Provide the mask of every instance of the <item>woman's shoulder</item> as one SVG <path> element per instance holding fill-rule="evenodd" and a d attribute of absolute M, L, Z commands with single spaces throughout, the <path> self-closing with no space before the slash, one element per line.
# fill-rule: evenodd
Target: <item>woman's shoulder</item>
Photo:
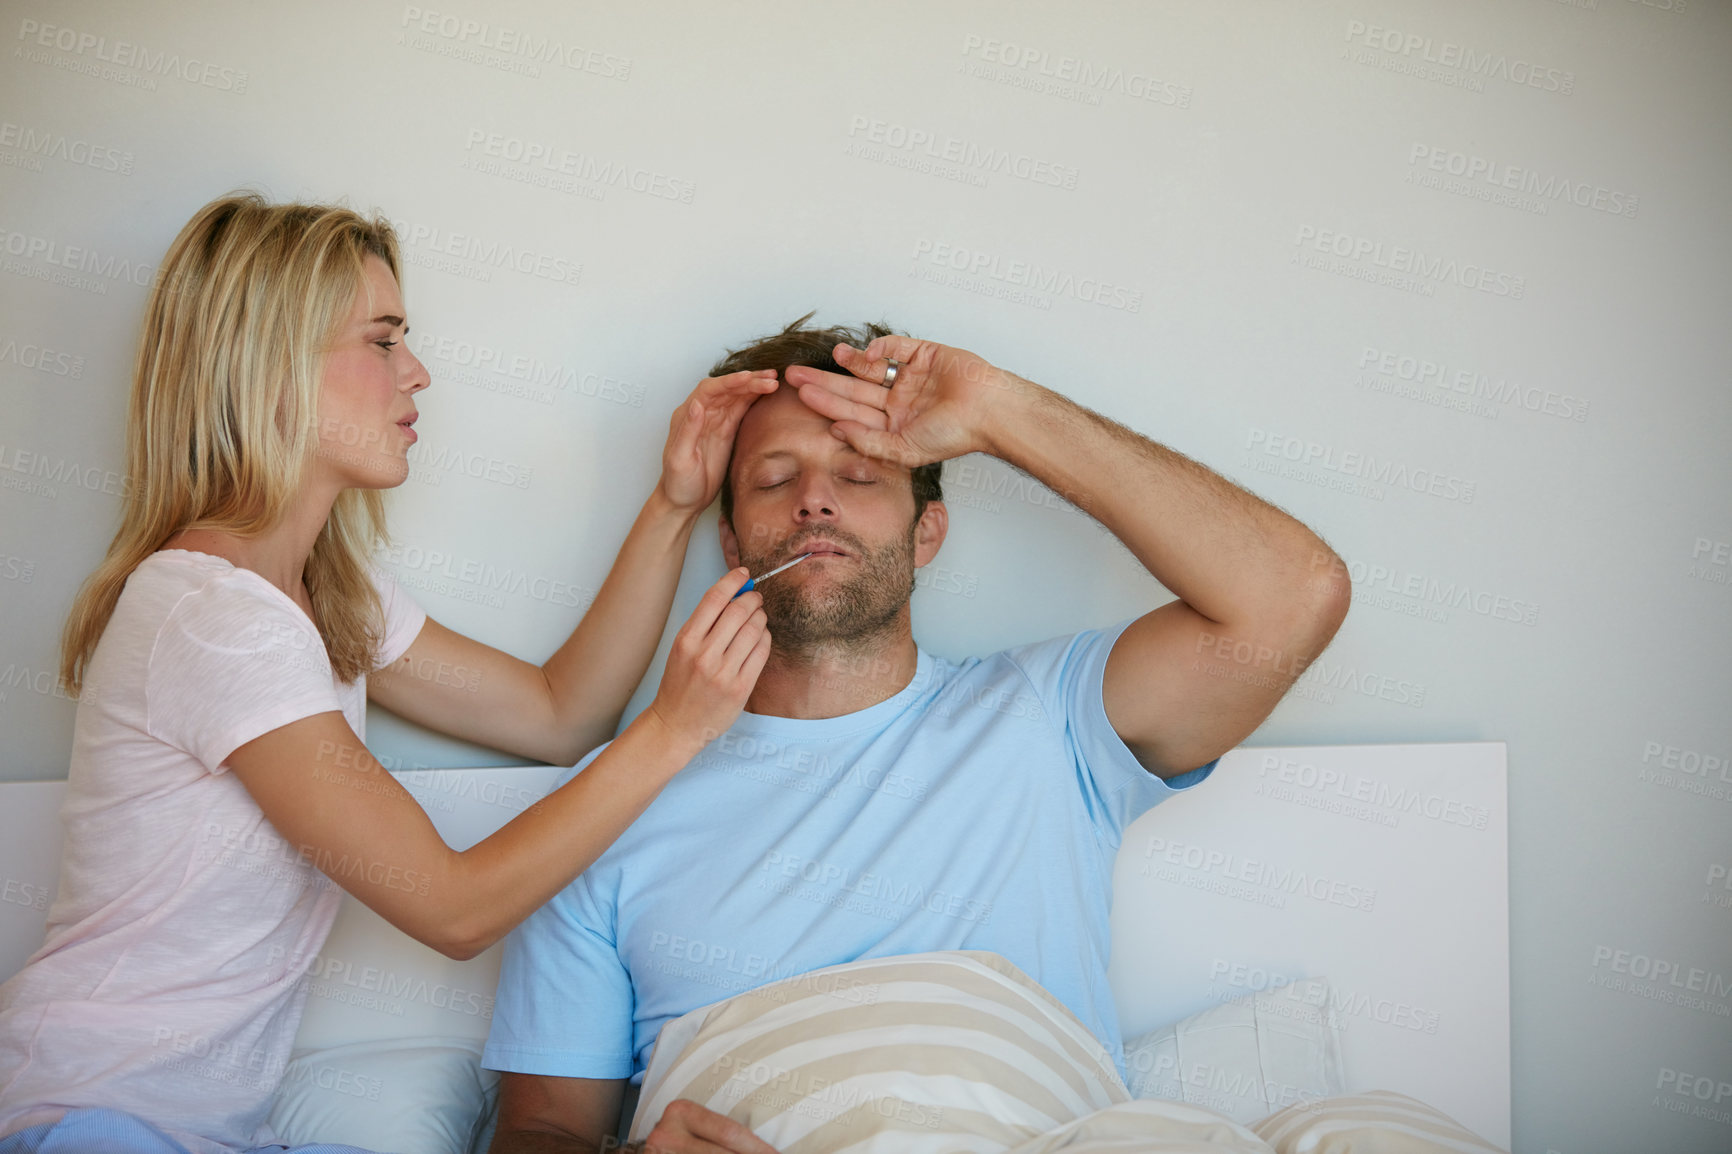
<path fill-rule="evenodd" d="M 170 619 L 207 624 L 283 621 L 310 626 L 303 613 L 287 596 L 257 574 L 214 555 L 176 549 L 157 550 L 141 562 L 129 576 L 115 609 L 115 619 L 155 630 Z"/>
<path fill-rule="evenodd" d="M 177 596 L 208 590 L 216 594 L 246 595 L 254 592 L 247 578 L 257 576 L 225 559 L 211 554 L 181 549 L 170 548 L 156 551 L 144 558 L 128 576 L 123 593 L 134 591 Z"/>
<path fill-rule="evenodd" d="M 131 692 L 120 687 L 136 687 L 140 694 L 153 672 L 176 656 L 196 651 L 232 663 L 251 654 L 287 647 L 306 654 L 308 660 L 323 659 L 323 647 L 310 623 L 288 598 L 259 576 L 212 555 L 167 549 L 147 556 L 130 573 L 92 654 L 85 682 L 108 687 L 104 697 Z"/>
<path fill-rule="evenodd" d="M 118 604 L 116 618 L 123 644 L 142 653 L 147 694 L 155 701 L 192 692 L 226 700 L 238 694 L 263 700 L 275 694 L 329 693 L 333 674 L 321 635 L 305 612 L 260 574 L 213 556 L 199 554 L 176 556 L 164 550 L 143 561 L 132 576 L 141 581 L 135 611 L 122 619 Z"/>

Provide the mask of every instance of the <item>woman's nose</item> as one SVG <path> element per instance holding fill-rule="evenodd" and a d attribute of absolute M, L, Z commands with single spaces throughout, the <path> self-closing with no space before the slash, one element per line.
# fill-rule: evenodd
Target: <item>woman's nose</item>
<path fill-rule="evenodd" d="M 418 392 L 430 386 L 431 381 L 430 374 L 423 362 L 405 347 L 404 351 L 412 363 L 412 368 L 406 378 L 410 393 Z"/>

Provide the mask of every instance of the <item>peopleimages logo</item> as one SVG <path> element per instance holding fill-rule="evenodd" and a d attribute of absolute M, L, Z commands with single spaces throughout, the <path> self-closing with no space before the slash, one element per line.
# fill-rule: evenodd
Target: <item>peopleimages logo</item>
<path fill-rule="evenodd" d="M 510 567 L 500 567 L 491 563 L 412 545 L 393 544 L 378 552 L 377 557 L 393 570 L 393 575 L 402 584 L 444 593 L 446 583 L 455 582 L 494 594 L 508 593 L 563 606 L 582 608 L 593 600 L 594 592 L 584 587 Z M 501 608 L 503 603 L 495 599 L 487 602 Z"/>
<path fill-rule="evenodd" d="M 1574 73 L 1494 51 L 1482 51 L 1472 46 L 1350 19 L 1347 25 L 1345 39 L 1350 45 L 1373 50 L 1416 64 L 1429 65 L 1477 80 L 1500 80 L 1562 95 L 1573 94 Z"/>
<path fill-rule="evenodd" d="M 1439 1011 L 1400 1000 L 1330 984 L 1325 992 L 1320 986 L 1299 994 L 1304 1004 L 1314 1006 L 1328 1021 L 1339 1022 L 1346 1016 L 1361 1017 L 1384 1025 L 1434 1035 L 1438 1032 L 1441 1016 Z M 1243 995 L 1234 991 L 1280 991 L 1304 980 L 1299 976 L 1218 957 L 1212 960 L 1210 975 L 1210 994 L 1223 1003 Z M 1279 1003 L 1259 1005 L 1259 1013 L 1266 1009 L 1279 1014 Z M 1217 994 L 1216 986 L 1224 988 Z"/>
<path fill-rule="evenodd" d="M 1458 368 L 1443 362 L 1394 350 L 1364 346 L 1357 367 L 1386 379 L 1458 395 L 1468 402 L 1480 401 L 1577 422 L 1586 421 L 1590 408 L 1590 401 L 1573 395 L 1522 383 L 1507 377 L 1495 377 L 1471 368 Z M 1501 410 L 1489 409 L 1490 416 Z"/>
<path fill-rule="evenodd" d="M 1465 504 L 1473 503 L 1476 487 L 1475 482 L 1431 469 L 1410 468 L 1407 464 L 1292 436 L 1253 427 L 1248 432 L 1246 451 L 1282 459 L 1303 468 L 1315 468 L 1374 485 L 1403 489 Z"/>
<path fill-rule="evenodd" d="M 1015 42 L 970 34 L 965 37 L 962 56 L 1007 71 L 970 71 L 971 76 L 1098 106 L 1101 93 L 1115 93 L 1138 101 L 1189 109 L 1193 93 L 1188 85 L 1162 78 L 1154 68 L 1128 69 L 1105 65 Z"/>
<path fill-rule="evenodd" d="M 0 123 L 0 148 L 12 149 L 33 157 L 60 160 L 70 164 L 130 176 L 134 167 L 134 155 L 130 152 L 53 132 L 5 121 Z"/>
<path fill-rule="evenodd" d="M 94 275 L 110 281 L 122 281 L 141 287 L 151 287 L 156 270 L 154 266 L 135 263 L 127 259 L 86 246 L 67 244 L 60 241 L 23 232 L 0 225 L 0 254 L 34 262 L 41 273 L 62 269 Z M 30 271 L 22 267 L 6 269 L 24 275 L 32 275 Z M 106 292 L 106 286 L 100 286 L 102 292 Z"/>
<path fill-rule="evenodd" d="M 796 886 L 773 887 L 760 878 L 758 886 L 789 896 L 795 896 L 823 904 L 896 920 L 908 912 L 918 910 L 982 924 L 989 923 L 994 903 L 938 888 L 928 889 L 924 883 L 873 872 L 859 872 L 848 866 L 774 850 L 766 856 L 760 868 L 765 874 L 816 887 L 814 891 L 802 891 Z M 847 899 L 858 897 L 866 901 L 852 902 Z"/>
<path fill-rule="evenodd" d="M 1714 584 L 1725 585 L 1732 584 L 1732 542 L 1716 540 L 1699 535 L 1695 540 L 1691 555 L 1691 563 L 1685 575 Z"/>
<path fill-rule="evenodd" d="M 1732 1010 L 1723 999 L 1732 997 L 1732 980 L 1724 973 L 1685 963 L 1603 944 L 1595 944 L 1592 955 L 1593 981 L 1599 987 L 1722 1017 L 1732 1016 Z"/>
<path fill-rule="evenodd" d="M 491 1018 L 494 1008 L 495 996 L 481 990 L 471 990 L 384 968 L 318 954 L 291 953 L 280 946 L 271 946 L 267 952 L 271 962 L 282 961 L 290 972 L 299 972 L 301 985 L 312 995 L 402 1017 L 405 1003 L 419 1003 L 466 1016 Z"/>
<path fill-rule="evenodd" d="M 478 342 L 423 332 L 414 337 L 414 351 L 424 360 L 432 358 L 454 367 L 440 373 L 465 385 L 551 404 L 559 392 L 567 392 L 640 409 L 644 407 L 645 387 L 571 365 L 544 361 L 539 357 Z"/>
<path fill-rule="evenodd" d="M 422 470 L 421 480 L 437 485 L 444 475 L 452 473 L 520 489 L 528 488 L 533 476 L 533 467 L 479 453 L 446 446 L 434 446 L 425 440 L 410 447 L 407 456 L 412 468 Z"/>
<path fill-rule="evenodd" d="M 1673 772 L 1688 777 L 1699 777 L 1705 781 L 1711 778 L 1724 783 L 1732 783 L 1732 756 L 1714 754 L 1685 747 L 1676 746 L 1657 740 L 1649 740 L 1644 743 L 1642 765 L 1652 767 L 1657 765 L 1660 772 Z"/>
<path fill-rule="evenodd" d="M 1375 279 L 1372 270 L 1381 270 L 1425 285 L 1429 282 L 1447 283 L 1510 299 L 1522 299 L 1525 295 L 1526 277 L 1496 270 L 1476 262 L 1465 262 L 1399 245 L 1385 245 L 1383 241 L 1303 224 L 1295 236 L 1296 260 L 1312 252 L 1370 266 L 1364 279 Z"/>
<path fill-rule="evenodd" d="M 1075 189 L 1080 172 L 1076 167 L 1010 149 L 980 143 L 920 126 L 911 126 L 858 113 L 849 119 L 849 155 L 908 168 L 891 158 L 917 158 L 983 182 L 988 175 L 1001 175 L 1052 187 Z"/>
<path fill-rule="evenodd" d="M 116 470 L 7 445 L 0 441 L 0 487 L 30 492 L 53 499 L 59 495 L 56 486 L 63 485 L 125 498 L 130 497 L 130 481 Z"/>
<path fill-rule="evenodd" d="M 1655 1088 L 1657 1092 L 1650 1105 L 1672 1112 L 1708 1119 L 1732 1125 L 1732 1082 L 1714 1075 L 1700 1075 L 1661 1065 L 1658 1069 Z"/>
<path fill-rule="evenodd" d="M 399 26 L 409 32 L 442 39 L 454 46 L 488 51 L 527 62 L 556 65 L 572 71 L 584 72 L 608 79 L 626 81 L 630 77 L 632 62 L 630 57 L 616 55 L 546 35 L 414 6 L 405 6 Z"/>
<path fill-rule="evenodd" d="M 568 192 L 580 186 L 595 194 L 594 199 L 602 199 L 610 186 L 657 199 L 691 205 L 695 192 L 694 182 L 650 169 L 572 149 L 547 141 L 529 140 L 473 128 L 468 130 L 465 138 L 466 166 L 484 174 L 519 180 L 524 176 L 553 179 L 551 186 Z M 541 183 L 539 179 L 529 179 L 526 183 Z"/>
<path fill-rule="evenodd" d="M 917 269 L 926 268 L 1025 290 L 1044 297 L 1067 297 L 1082 303 L 1125 312 L 1138 312 L 1145 293 L 1099 277 L 1082 275 L 994 252 L 926 239 L 916 240 L 912 259 Z M 968 288 L 964 280 L 955 286 Z"/>
<path fill-rule="evenodd" d="M 176 78 L 191 84 L 239 94 L 246 91 L 249 77 L 246 72 L 166 50 L 158 50 L 123 40 L 110 41 L 108 37 L 59 25 L 24 19 L 20 21 L 17 39 L 26 48 L 55 50 L 87 62 L 96 62 L 141 72 L 150 77 Z M 97 67 L 86 62 L 84 67 L 69 70 L 84 71 Z"/>
<path fill-rule="evenodd" d="M 21 906 L 41 913 L 47 909 L 51 895 L 49 887 L 39 884 L 35 885 L 8 877 L 0 886 L 0 902 Z"/>
<path fill-rule="evenodd" d="M 1366 912 L 1373 911 L 1378 889 L 1292 866 L 1254 858 L 1245 858 L 1235 853 L 1151 836 L 1144 855 L 1152 864 L 1161 863 L 1204 874 L 1215 874 L 1230 882 L 1240 882 L 1289 895 L 1306 896 L 1318 901 Z M 1144 876 L 1153 876 L 1145 867 Z M 1162 878 L 1175 881 L 1179 878 Z"/>
<path fill-rule="evenodd" d="M 1356 603 L 1363 597 L 1376 601 L 1379 593 L 1391 594 L 1440 609 L 1466 609 L 1482 617 L 1530 626 L 1537 625 L 1537 606 L 1535 602 L 1462 581 L 1442 579 L 1382 564 L 1352 559 L 1335 561 L 1332 567 L 1348 576 L 1353 586 L 1353 598 Z M 1425 616 L 1424 612 L 1412 611 L 1410 615 Z M 1447 620 L 1446 614 L 1436 619 Z"/>
<path fill-rule="evenodd" d="M 1294 793 L 1335 798 L 1375 808 L 1396 816 L 1405 815 L 1421 817 L 1447 825 L 1482 831 L 1488 828 L 1491 813 L 1488 808 L 1405 784 L 1395 784 L 1366 775 L 1265 754 L 1259 768 L 1259 795 L 1272 796 L 1279 800 L 1295 800 Z M 1266 786 L 1284 787 L 1287 793 L 1269 791 Z M 1378 824 L 1398 825 L 1398 821 Z"/>
<path fill-rule="evenodd" d="M 51 375 L 73 378 L 82 378 L 85 361 L 83 356 L 56 350 L 28 342 L 20 342 L 14 338 L 4 337 L 0 339 L 0 364 L 11 364 Z"/>
<path fill-rule="evenodd" d="M 392 224 L 405 250 L 423 250 L 429 259 L 411 263 L 424 263 L 436 269 L 475 279 L 490 279 L 485 269 L 506 269 L 555 283 L 578 284 L 583 270 L 582 262 L 560 254 L 543 252 L 423 223 L 394 218 Z M 463 268 L 459 261 L 475 267 Z"/>
<path fill-rule="evenodd" d="M 1488 158 L 1423 143 L 1415 143 L 1410 147 L 1408 161 L 1410 168 L 1456 177 L 1470 184 L 1482 184 L 1491 189 L 1519 192 L 1546 202 L 1562 202 L 1610 215 L 1636 218 L 1640 197 L 1594 183 L 1553 175 L 1543 175 L 1530 168 L 1515 166 Z"/>

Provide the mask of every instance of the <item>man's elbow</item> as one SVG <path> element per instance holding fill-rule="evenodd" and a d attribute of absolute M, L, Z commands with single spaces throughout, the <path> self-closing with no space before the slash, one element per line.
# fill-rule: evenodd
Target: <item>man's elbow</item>
<path fill-rule="evenodd" d="M 1325 648 L 1344 622 L 1352 600 L 1352 584 L 1346 563 L 1318 538 L 1314 543 L 1305 572 L 1305 578 L 1287 599 L 1288 619 L 1285 631 L 1292 637 L 1305 639 L 1314 656 Z"/>
<path fill-rule="evenodd" d="M 1344 565 L 1337 564 L 1326 576 L 1314 582 L 1311 594 L 1310 610 L 1314 626 L 1319 634 L 1319 649 L 1328 644 L 1344 622 L 1352 601 L 1352 583 Z"/>

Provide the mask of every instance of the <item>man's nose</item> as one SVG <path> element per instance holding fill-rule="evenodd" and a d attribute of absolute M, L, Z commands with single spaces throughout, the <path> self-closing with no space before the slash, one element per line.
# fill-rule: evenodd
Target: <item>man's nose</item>
<path fill-rule="evenodd" d="M 799 505 L 795 515 L 798 522 L 805 523 L 815 519 L 833 519 L 840 513 L 834 487 L 827 477 L 811 476 L 802 483 Z"/>

